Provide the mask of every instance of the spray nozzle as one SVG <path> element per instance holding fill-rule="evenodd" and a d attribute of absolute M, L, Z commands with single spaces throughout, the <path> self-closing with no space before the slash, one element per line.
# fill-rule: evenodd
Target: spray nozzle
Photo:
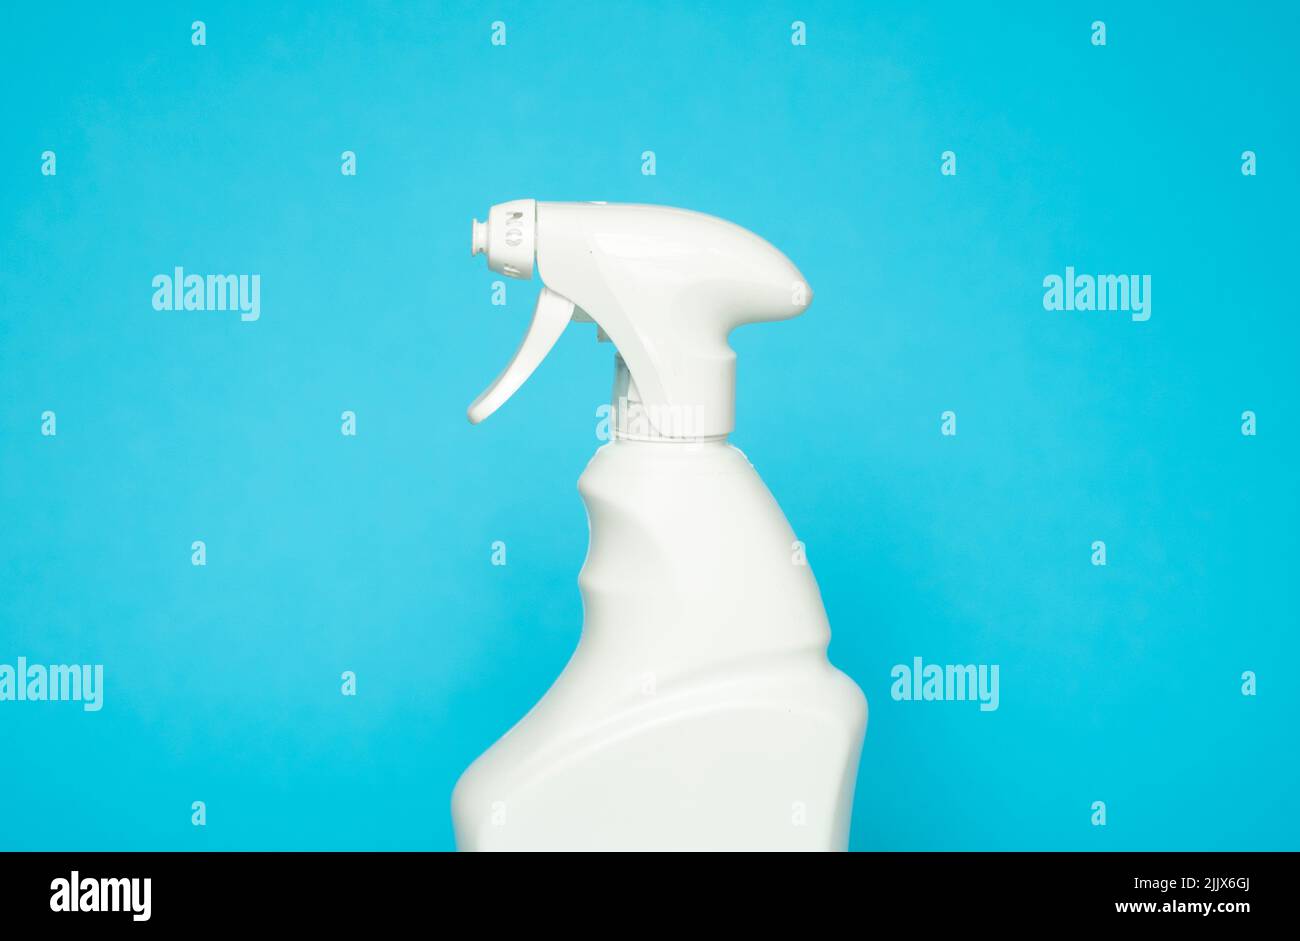
<path fill-rule="evenodd" d="M 536 369 L 570 320 L 595 321 L 601 338 L 608 337 L 617 348 L 620 386 L 657 437 L 683 439 L 725 436 L 734 428 L 735 354 L 726 341 L 731 330 L 746 323 L 786 319 L 801 313 L 811 301 L 812 292 L 795 266 L 769 243 L 743 228 L 708 215 L 661 206 L 590 203 L 552 203 L 518 200 L 491 207 L 487 223 L 473 221 L 471 254 L 486 254 L 489 268 L 513 278 L 530 279 L 535 263 L 544 284 L 527 333 L 509 364 L 469 409 L 470 422 L 479 423 L 508 399 Z"/>
<path fill-rule="evenodd" d="M 517 200 L 493 206 L 490 210 L 487 223 L 473 220 L 471 255 L 486 253 L 490 269 L 514 278 L 526 280 L 532 278 L 536 241 L 536 202 L 532 200 Z"/>

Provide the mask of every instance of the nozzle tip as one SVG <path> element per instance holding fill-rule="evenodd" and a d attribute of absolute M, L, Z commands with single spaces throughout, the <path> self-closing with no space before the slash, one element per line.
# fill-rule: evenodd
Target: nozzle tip
<path fill-rule="evenodd" d="M 472 224 L 471 255 L 475 255 L 485 252 L 487 247 L 487 225 L 475 219 Z"/>

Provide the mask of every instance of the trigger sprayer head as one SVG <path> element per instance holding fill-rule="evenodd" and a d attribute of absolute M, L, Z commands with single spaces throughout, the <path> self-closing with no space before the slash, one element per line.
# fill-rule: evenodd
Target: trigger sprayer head
<path fill-rule="evenodd" d="M 545 202 L 523 199 L 492 206 L 486 223 L 473 222 L 471 252 L 486 255 L 489 269 L 515 278 L 530 279 L 535 266 L 544 284 L 522 343 L 504 370 L 467 410 L 471 422 L 479 423 L 498 408 L 531 376 L 570 321 L 593 322 L 618 350 L 615 390 L 620 428 L 643 423 L 648 429 L 644 437 L 656 440 L 695 440 L 723 438 L 734 429 L 736 355 L 727 342 L 732 329 L 747 324 L 789 319 L 805 311 L 813 295 L 801 273 L 786 256 L 756 234 L 717 217 L 665 206 Z"/>

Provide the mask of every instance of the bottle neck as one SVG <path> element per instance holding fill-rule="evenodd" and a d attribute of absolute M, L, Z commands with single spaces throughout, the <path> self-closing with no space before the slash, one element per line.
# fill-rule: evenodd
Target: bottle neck
<path fill-rule="evenodd" d="M 705 426 L 703 407 L 649 402 L 643 399 L 621 355 L 616 352 L 614 381 L 611 402 L 610 432 L 613 440 L 673 444 L 726 443 L 728 434 L 701 434 L 700 430 Z"/>

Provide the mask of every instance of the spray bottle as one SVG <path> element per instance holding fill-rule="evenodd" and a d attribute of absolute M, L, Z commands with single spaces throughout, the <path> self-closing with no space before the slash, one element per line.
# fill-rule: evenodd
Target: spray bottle
<path fill-rule="evenodd" d="M 661 206 L 517 201 L 492 206 L 486 223 L 473 222 L 472 254 L 485 253 L 491 270 L 527 281 L 536 267 L 543 283 L 527 333 L 510 363 L 468 409 L 470 422 L 479 423 L 501 406 L 537 368 L 570 321 L 591 322 L 616 350 L 609 442 L 598 449 L 577 483 L 588 514 L 591 545 L 578 579 L 585 611 L 577 650 L 555 683 L 526 716 L 463 773 L 452 796 L 456 844 L 463 850 L 844 850 L 867 711 L 861 689 L 827 660 L 829 626 L 818 587 L 783 513 L 742 452 L 726 441 L 734 426 L 735 360 L 727 335 L 743 324 L 789 319 L 805 311 L 813 296 L 801 274 L 780 251 L 744 228 L 705 214 Z"/>

